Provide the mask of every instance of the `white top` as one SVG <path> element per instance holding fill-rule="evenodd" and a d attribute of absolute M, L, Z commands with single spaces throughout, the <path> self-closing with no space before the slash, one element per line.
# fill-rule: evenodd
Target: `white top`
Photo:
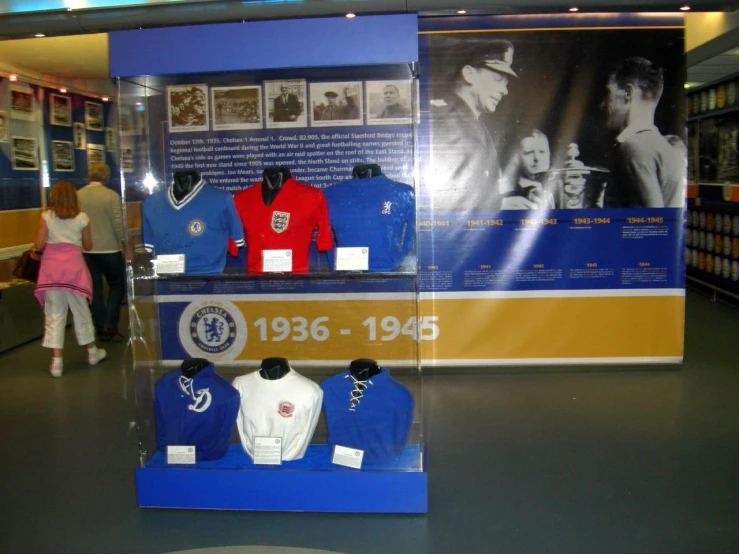
<path fill-rule="evenodd" d="M 42 214 L 48 229 L 47 243 L 52 244 L 65 243 L 74 244 L 81 247 L 82 237 L 82 231 L 88 224 L 90 220 L 88 216 L 84 212 L 80 212 L 75 218 L 63 219 L 58 218 L 52 210 L 46 210 Z"/>
<path fill-rule="evenodd" d="M 247 454 L 253 458 L 255 437 L 280 437 L 282 441 L 282 461 L 298 460 L 303 457 L 314 433 L 321 411 L 323 392 L 316 383 L 291 370 L 279 380 L 268 380 L 263 378 L 258 371 L 236 378 L 233 383 L 242 398 L 237 422 L 237 426 L 242 445 Z"/>

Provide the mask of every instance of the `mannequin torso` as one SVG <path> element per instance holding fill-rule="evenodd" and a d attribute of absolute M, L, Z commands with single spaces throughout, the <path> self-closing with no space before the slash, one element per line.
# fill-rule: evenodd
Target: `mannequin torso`
<path fill-rule="evenodd" d="M 280 167 L 268 167 L 263 170 L 262 191 L 262 198 L 266 206 L 269 206 L 274 200 L 281 189 L 285 181 L 291 178 L 291 174 L 288 168 Z"/>
<path fill-rule="evenodd" d="M 284 358 L 274 357 L 263 359 L 259 372 L 262 378 L 269 380 L 278 380 L 285 376 L 290 370 L 290 368 L 288 360 Z"/>

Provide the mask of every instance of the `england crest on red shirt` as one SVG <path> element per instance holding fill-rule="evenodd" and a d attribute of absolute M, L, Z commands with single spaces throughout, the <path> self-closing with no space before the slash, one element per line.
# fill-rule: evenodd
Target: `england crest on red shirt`
<path fill-rule="evenodd" d="M 271 227 L 276 233 L 281 233 L 287 229 L 290 217 L 290 214 L 286 212 L 274 211 L 272 215 L 271 223 Z"/>

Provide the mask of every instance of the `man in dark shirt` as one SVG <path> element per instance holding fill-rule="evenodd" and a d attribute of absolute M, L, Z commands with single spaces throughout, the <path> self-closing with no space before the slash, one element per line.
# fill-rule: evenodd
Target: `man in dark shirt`
<path fill-rule="evenodd" d="M 278 122 L 286 122 L 295 121 L 301 113 L 302 110 L 297 95 L 288 92 L 288 87 L 285 85 L 281 85 L 281 94 L 274 99 L 273 121 Z"/>
<path fill-rule="evenodd" d="M 663 69 L 640 56 L 623 60 L 611 74 L 606 87 L 606 95 L 601 105 L 606 114 L 606 127 L 615 137 L 613 176 L 605 189 L 604 207 L 680 207 L 684 206 L 686 176 L 684 163 L 680 151 L 671 145 L 654 124 L 654 115 L 664 88 Z"/>

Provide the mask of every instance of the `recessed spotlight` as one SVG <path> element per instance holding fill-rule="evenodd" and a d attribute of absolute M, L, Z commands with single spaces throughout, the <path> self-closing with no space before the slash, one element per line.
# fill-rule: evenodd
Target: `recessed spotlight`
<path fill-rule="evenodd" d="M 138 107 L 142 106 L 144 104 L 141 102 L 137 102 L 134 104 Z"/>
<path fill-rule="evenodd" d="M 34 36 L 37 38 L 42 38 L 46 36 L 44 33 L 36 33 Z"/>
<path fill-rule="evenodd" d="M 467 13 L 467 10 L 463 9 L 459 9 L 458 11 L 457 9 L 457 14 L 463 15 Z"/>
<path fill-rule="evenodd" d="M 579 8 L 577 7 L 573 7 L 569 8 L 569 11 L 572 12 L 578 12 L 579 10 Z"/>
<path fill-rule="evenodd" d="M 62 93 L 67 93 L 67 89 L 63 87 L 59 89 L 59 92 Z"/>
<path fill-rule="evenodd" d="M 16 81 L 18 80 L 18 76 L 15 74 L 10 74 L 9 76 L 9 80 L 12 81 Z"/>
<path fill-rule="evenodd" d="M 109 97 L 105 96 L 103 98 L 102 96 L 102 101 L 105 102 L 109 101 Z"/>
<path fill-rule="evenodd" d="M 691 7 L 688 5 L 684 5 L 680 7 L 681 12 L 682 11 L 687 11 L 691 10 Z"/>
<path fill-rule="evenodd" d="M 346 16 L 347 18 L 351 19 L 356 17 L 356 14 L 349 12 L 351 13 L 347 13 Z"/>

